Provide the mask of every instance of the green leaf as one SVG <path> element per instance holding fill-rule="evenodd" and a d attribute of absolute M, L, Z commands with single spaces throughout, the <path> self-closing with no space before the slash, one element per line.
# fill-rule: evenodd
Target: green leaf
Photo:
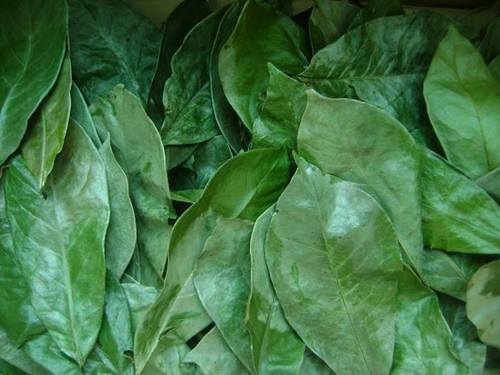
<path fill-rule="evenodd" d="M 196 363 L 201 369 L 204 375 L 235 374 L 244 375 L 249 373 L 228 346 L 217 327 L 215 327 L 207 333 L 197 345 L 196 347 L 187 354 L 184 360 L 185 362 Z"/>
<path fill-rule="evenodd" d="M 469 370 L 456 356 L 452 347 L 452 334 L 441 312 L 436 294 L 422 284 L 417 276 L 407 267 L 401 275 L 399 283 L 399 292 L 397 302 L 396 339 L 391 374 L 428 374 L 432 373 L 447 374 L 470 374 Z"/>
<path fill-rule="evenodd" d="M 299 374 L 304 356 L 304 344 L 292 330 L 285 318 L 271 282 L 265 258 L 265 241 L 270 222 L 275 210 L 274 206 L 270 207 L 257 220 L 253 229 L 250 242 L 251 272 L 251 289 L 247 309 L 246 326 L 250 335 L 253 363 L 256 374 L 269 374 L 281 372 L 289 374 Z"/>
<path fill-rule="evenodd" d="M 496 260 L 481 267 L 474 275 L 470 281 L 466 296 L 466 310 L 468 318 L 472 321 L 478 330 L 479 337 L 483 342 L 500 349 L 500 316 L 498 312 L 500 311 L 500 260 Z"/>
<path fill-rule="evenodd" d="M 81 126 L 97 148 L 100 146 L 101 142 L 97 133 L 97 130 L 93 121 L 86 102 L 80 90 L 74 81 L 71 87 L 71 107 L 70 118 L 76 122 Z"/>
<path fill-rule="evenodd" d="M 267 62 L 270 62 L 285 73 L 296 74 L 302 71 L 307 62 L 307 45 L 306 36 L 302 29 L 288 17 L 277 11 L 260 6 L 253 0 L 248 0 L 244 6 L 235 29 L 221 50 L 219 57 L 219 72 L 223 88 L 227 98 L 247 128 L 252 129 L 253 123 L 258 115 L 268 80 Z"/>
<path fill-rule="evenodd" d="M 261 112 L 254 122 L 252 133 L 253 137 L 253 148 L 284 146 L 294 150 L 296 147 L 298 128 L 307 103 L 306 86 L 302 83 L 291 78 L 279 70 L 271 64 L 268 64 L 269 76 L 269 82 L 266 97 L 263 103 Z"/>
<path fill-rule="evenodd" d="M 47 178 L 53 167 L 56 156 L 62 150 L 69 120 L 71 102 L 70 93 L 72 80 L 71 79 L 71 67 L 69 57 L 69 53 L 67 52 L 60 70 L 59 75 L 52 89 L 42 102 L 39 108 L 33 117 L 27 134 L 27 138 L 22 147 L 22 152 L 23 158 L 28 168 L 37 180 L 37 186 L 40 190 L 44 185 Z"/>
<path fill-rule="evenodd" d="M 480 51 L 484 58 L 487 63 L 489 63 L 500 54 L 500 17 L 496 17 L 489 25 L 482 41 L 479 47 Z M 490 17 L 496 13 L 491 11 L 489 12 Z M 500 11 L 500 6 L 497 5 L 497 7 Z M 500 16 L 500 15 L 497 11 L 497 16 Z"/>
<path fill-rule="evenodd" d="M 275 214 L 270 225 L 266 246 L 266 257 L 272 281 L 286 317 L 288 321 L 309 348 L 322 359 L 338 374 L 365 373 L 388 373 L 392 362 L 398 274 L 401 270 L 398 241 L 389 219 L 380 205 L 369 195 L 352 183 L 342 182 L 322 173 L 314 166 L 301 161 L 296 173 L 278 201 Z"/>
<path fill-rule="evenodd" d="M 300 373 L 303 375 L 330 375 L 334 374 L 332 370 L 319 358 L 313 353 L 310 350 L 306 349 Z"/>
<path fill-rule="evenodd" d="M 144 369 L 143 374 L 148 375 L 194 375 L 200 373 L 196 365 L 183 362 L 190 349 L 185 343 L 174 335 L 167 334 L 161 338 L 155 351 Z"/>
<path fill-rule="evenodd" d="M 448 160 L 472 178 L 477 178 L 500 166 L 500 126 L 497 119 L 500 114 L 500 83 L 496 81 L 479 53 L 467 39 L 459 34 L 454 27 L 450 27 L 445 37 L 441 42 L 434 56 L 424 83 L 424 94 L 428 112 L 434 129 L 442 145 Z"/>
<path fill-rule="evenodd" d="M 341 37 L 348 29 L 353 20 L 360 10 L 360 8 L 348 2 L 332 0 L 316 0 L 309 21 L 309 35 L 313 51 L 318 51 Z"/>
<path fill-rule="evenodd" d="M 130 310 L 132 326 L 132 331 L 135 333 L 137 327 L 142 320 L 147 310 L 157 297 L 159 293 L 159 291 L 153 287 L 143 285 L 133 280 L 129 280 L 121 284 L 127 297 L 128 303 Z"/>
<path fill-rule="evenodd" d="M 30 358 L 25 352 L 12 342 L 5 331 L 3 325 L 0 329 L 0 358 L 11 365 L 29 374 L 41 374 L 39 375 L 49 374 L 49 371 L 48 371 Z"/>
<path fill-rule="evenodd" d="M 208 140 L 219 133 L 213 110 L 210 88 L 209 68 L 210 54 L 220 21 L 224 13 L 223 10 L 210 15 L 195 26 L 186 36 L 182 44 L 172 58 L 171 64 L 172 74 L 165 84 L 163 95 L 163 102 L 165 109 L 165 118 L 161 131 L 162 140 L 165 145 L 178 145 L 199 143 Z"/>
<path fill-rule="evenodd" d="M 129 91 L 140 97 L 142 104 L 146 103 L 154 73 L 160 44 L 161 34 L 148 19 L 132 10 L 126 3 L 118 0 L 69 0 L 70 17 L 69 22 L 72 67 L 75 80 L 78 84 L 87 100 L 92 103 L 100 96 L 104 95 L 117 84 L 124 84 Z"/>
<path fill-rule="evenodd" d="M 250 290 L 250 255 L 249 251 L 250 241 L 253 225 L 252 221 L 220 218 L 212 234 L 207 240 L 202 254 L 199 258 L 194 273 L 193 281 L 198 295 L 203 306 L 216 325 L 228 345 L 238 358 L 250 372 L 253 372 L 252 357 L 250 347 L 250 337 L 247 331 L 242 328 L 245 322 L 246 306 Z"/>
<path fill-rule="evenodd" d="M 465 300 L 465 295 L 468 283 L 474 273 L 485 261 L 482 257 L 476 257 L 466 254 L 447 253 L 437 250 L 426 249 L 423 253 L 423 278 L 429 286 L 438 291 L 461 300 Z"/>
<path fill-rule="evenodd" d="M 488 66 L 489 69 L 495 79 L 499 82 L 500 82 L 500 55 L 491 61 L 491 62 Z"/>
<path fill-rule="evenodd" d="M 163 286 L 163 279 L 152 266 L 150 261 L 146 254 L 142 251 L 136 245 L 133 256 L 124 274 L 131 277 L 141 284 L 159 289 Z"/>
<path fill-rule="evenodd" d="M 346 99 L 329 99 L 309 91 L 307 107 L 299 129 L 298 140 L 298 149 L 301 156 L 321 168 L 324 172 L 335 175 L 343 179 L 366 185 L 372 190 L 391 219 L 406 256 L 416 270 L 421 272 L 423 246 L 422 242 L 419 182 L 419 152 L 413 139 L 399 122 L 378 108 L 358 101 Z"/>
<path fill-rule="evenodd" d="M 117 278 L 121 277 L 130 261 L 133 255 L 136 244 L 137 235 L 135 217 L 133 208 L 129 193 L 129 187 L 127 177 L 117 161 L 111 148 L 110 138 L 108 137 L 99 149 L 99 153 L 105 166 L 108 185 L 108 190 L 110 205 L 110 219 L 105 244 L 106 266 Z"/>
<path fill-rule="evenodd" d="M 440 296 L 439 300 L 440 306 L 444 316 L 447 321 L 453 336 L 452 345 L 459 358 L 468 366 L 471 374 L 482 374 L 486 358 L 486 346 L 478 341 L 477 331 L 472 323 L 467 319 L 465 309 L 465 304 L 450 297 Z"/>
<path fill-rule="evenodd" d="M 476 182 L 479 186 L 485 190 L 498 202 L 500 202 L 500 167 L 479 178 Z"/>
<path fill-rule="evenodd" d="M 126 294 L 116 277 L 109 273 L 106 275 L 106 290 L 104 316 L 96 347 L 94 349 L 94 353 L 89 358 L 86 364 L 86 370 L 90 370 L 92 367 L 88 366 L 91 360 L 96 361 L 108 372 L 119 375 L 128 374 L 133 374 L 133 363 L 131 358 L 126 356 L 127 352 L 131 353 L 133 349 L 133 338 L 131 318 Z"/>
<path fill-rule="evenodd" d="M 405 15 L 404 11 L 399 0 L 369 0 L 364 8 L 362 8 L 360 12 L 357 13 L 350 25 L 350 29 L 354 28 L 364 23 L 377 18 L 400 15 Z"/>
<path fill-rule="evenodd" d="M 98 154 L 90 140 L 75 123 L 71 121 L 67 134 L 64 147 L 47 182 L 45 196 L 36 189 L 37 182 L 20 158 L 15 159 L 8 170 L 5 183 L 5 195 L 15 251 L 31 290 L 31 299 L 36 312 L 57 344 L 66 355 L 82 365 L 94 345 L 100 328 L 104 302 L 104 280 L 105 276 L 104 243 L 109 217 L 109 209 L 105 170 Z"/>
<path fill-rule="evenodd" d="M 40 366 L 43 366 L 48 374 L 59 374 L 78 375 L 82 374 L 81 367 L 61 352 L 49 333 L 46 332 L 29 341 L 23 345 L 23 349 L 30 358 Z M 38 372 L 34 372 L 33 374 L 38 374 Z"/>
<path fill-rule="evenodd" d="M 0 327 L 2 327 L 12 341 L 13 345 L 18 346 L 31 337 L 45 330 L 37 316 L 31 304 L 31 291 L 29 285 L 26 280 L 14 250 L 13 246 L 10 226 L 8 222 L 5 201 L 3 184 L 4 180 L 0 181 L 0 302 Z"/>
<path fill-rule="evenodd" d="M 64 55 L 66 45 L 68 16 L 66 2 L 62 0 L 58 0 L 48 3 L 42 0 L 25 1 L 5 0 L 0 5 L 0 33 L 2 37 L 0 44 L 0 74 L 2 78 L 0 85 L 0 166 L 17 149 L 26 131 L 28 120 L 56 81 Z"/>
<path fill-rule="evenodd" d="M 184 285 L 191 280 L 190 276 L 208 238 L 212 233 L 218 218 L 256 220 L 263 211 L 273 204 L 288 181 L 290 164 L 287 155 L 283 150 L 273 149 L 260 149 L 238 155 L 224 164 L 210 181 L 200 199 L 183 214 L 176 223 L 173 230 L 169 248 L 169 266 L 167 270 L 165 285 L 160 295 L 148 311 L 136 334 L 134 351 L 135 355 L 136 367 L 139 371 L 143 368 L 157 344 L 161 333 L 168 327 L 177 327 L 184 322 L 175 318 L 172 312 L 176 299 Z M 206 313 L 203 311 L 193 311 L 193 313 Z"/>
<path fill-rule="evenodd" d="M 168 224 L 168 218 L 175 218 L 175 212 L 171 204 L 164 151 L 159 134 L 151 120 L 147 116 L 138 99 L 121 85 L 117 85 L 106 97 L 99 98 L 90 109 L 93 118 L 101 138 L 105 139 L 109 133 L 113 150 L 117 160 L 127 176 L 129 184 L 132 203 L 134 207 L 137 221 L 137 238 L 139 249 L 147 256 L 158 276 L 162 276 L 166 261 L 170 231 Z"/>
<path fill-rule="evenodd" d="M 163 99 L 163 94 L 165 82 L 171 75 L 171 61 L 174 54 L 181 45 L 186 34 L 199 22 L 209 14 L 209 8 L 208 3 L 204 0 L 184 0 L 170 14 L 163 27 L 163 35 L 155 73 L 151 86 L 147 109 L 148 114 L 159 128 L 163 121 L 164 114 Z"/>
<path fill-rule="evenodd" d="M 231 151 L 223 136 L 219 135 L 206 142 L 199 145 L 190 157 L 182 164 L 169 172 L 169 176 L 172 182 L 172 190 L 190 190 L 203 189 L 209 180 L 223 163 L 232 157 Z"/>
<path fill-rule="evenodd" d="M 243 149 L 246 149 L 248 141 L 248 134 L 247 130 L 238 117 L 238 116 L 231 106 L 224 93 L 221 80 L 219 73 L 219 58 L 220 52 L 223 46 L 227 41 L 234 29 L 238 20 L 242 8 L 240 2 L 235 2 L 235 4 L 229 7 L 222 18 L 211 50 L 209 66 L 210 84 L 212 103 L 215 117 L 220 131 L 234 152 L 238 152 Z"/>
<path fill-rule="evenodd" d="M 300 76 L 301 80 L 322 94 L 331 97 L 342 97 L 357 98 L 381 108 L 396 118 L 418 139 L 423 138 L 428 142 L 432 142 L 434 134 L 430 134 L 424 100 L 421 93 L 424 76 L 440 37 L 445 33 L 448 22 L 445 17 L 434 13 L 420 12 L 413 16 L 397 16 L 372 20 L 349 32 L 336 41 L 315 54 L 308 68 Z"/>
<path fill-rule="evenodd" d="M 494 200 L 483 190 L 472 181 L 430 151 L 422 151 L 422 224 L 424 235 L 424 240 L 427 246 L 453 252 L 480 254 L 500 254 L 500 208 Z"/>

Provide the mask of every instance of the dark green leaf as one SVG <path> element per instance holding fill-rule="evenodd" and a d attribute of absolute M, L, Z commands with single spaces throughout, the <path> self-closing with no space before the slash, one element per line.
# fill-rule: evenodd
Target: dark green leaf
<path fill-rule="evenodd" d="M 224 13 L 222 10 L 210 15 L 195 26 L 186 36 L 182 44 L 172 58 L 171 64 L 172 74 L 165 84 L 163 95 L 163 103 L 165 107 L 165 119 L 161 131 L 162 140 L 165 145 L 178 145 L 199 143 L 208 140 L 219 133 L 213 110 L 210 87 L 209 69 L 210 55 L 219 24 Z"/>
<path fill-rule="evenodd" d="M 476 182 L 479 186 L 485 190 L 498 202 L 500 201 L 500 167 L 479 178 Z"/>
<path fill-rule="evenodd" d="M 471 374 L 482 374 L 486 358 L 486 346 L 478 341 L 477 331 L 472 323 L 468 320 L 466 316 L 464 303 L 449 297 L 444 296 L 440 296 L 439 300 L 440 306 L 444 316 L 447 321 L 453 336 L 452 344 L 454 349 L 458 356 L 469 368 Z"/>
<path fill-rule="evenodd" d="M 481 43 L 479 47 L 480 51 L 484 58 L 487 63 L 489 63 L 500 54 L 500 17 L 497 17 L 491 22 Z M 490 12 L 490 15 L 494 15 L 494 12 Z M 500 6 L 497 7 L 500 8 Z"/>
<path fill-rule="evenodd" d="M 351 29 L 356 27 L 364 23 L 377 18 L 384 17 L 399 15 L 405 14 L 399 0 L 369 0 L 364 8 L 362 8 L 360 12 L 358 12 L 350 25 Z"/>
<path fill-rule="evenodd" d="M 0 68 L 0 124 L 0 166 L 17 149 L 27 128 L 28 120 L 55 82 L 64 56 L 67 34 L 67 25 L 68 19 L 66 2 L 62 0 L 56 0 L 49 3 L 43 0 L 23 1 L 5 0 L 0 3 L 0 58 L 1 63 Z"/>
<path fill-rule="evenodd" d="M 221 20 L 214 42 L 210 57 L 209 69 L 211 94 L 214 113 L 219 129 L 235 153 L 246 148 L 248 140 L 247 130 L 240 120 L 228 101 L 224 93 L 219 74 L 219 57 L 221 49 L 231 35 L 238 20 L 241 10 L 240 2 L 229 7 Z"/>
<path fill-rule="evenodd" d="M 499 82 L 500 82 L 500 55 L 491 61 L 491 62 L 488 66 L 489 69 L 495 79 Z"/>
<path fill-rule="evenodd" d="M 318 51 L 324 47 L 340 38 L 348 29 L 356 15 L 361 10 L 356 6 L 346 1 L 330 0 L 316 0 L 309 21 L 309 35 L 313 51 Z"/>
<path fill-rule="evenodd" d="M 171 74 L 171 60 L 173 55 L 181 45 L 186 34 L 199 22 L 210 13 L 207 1 L 203 0 L 185 0 L 180 3 L 172 12 L 163 27 L 163 36 L 155 74 L 151 86 L 148 103 L 148 114 L 154 121 L 158 127 L 162 124 L 164 116 L 163 97 L 163 92 L 166 80 Z"/>
<path fill-rule="evenodd" d="M 160 43 L 161 34 L 148 19 L 132 10 L 125 2 L 118 0 L 69 0 L 70 16 L 70 30 L 71 56 L 74 78 L 78 84 L 87 100 L 92 103 L 100 96 L 104 95 L 117 84 L 124 84 L 129 91 L 140 97 L 142 104 L 146 103 L 155 69 Z"/>
<path fill-rule="evenodd" d="M 297 74 L 302 71 L 307 62 L 307 44 L 305 32 L 288 17 L 277 11 L 260 6 L 253 0 L 248 0 L 244 6 L 235 29 L 221 50 L 219 58 L 219 72 L 223 88 L 227 98 L 247 128 L 252 129 L 253 123 L 258 115 L 268 81 L 267 63 L 270 62 L 285 73 Z"/>
<path fill-rule="evenodd" d="M 365 373 L 388 373 L 392 362 L 398 274 L 401 270 L 398 240 L 389 219 L 375 199 L 352 183 L 342 182 L 320 172 L 318 168 L 300 161 L 297 172 L 277 203 L 276 212 L 271 221 L 266 246 L 266 256 L 272 281 L 286 317 L 290 324 L 310 349 L 322 359 L 338 374 Z"/>
<path fill-rule="evenodd" d="M 15 251 L 31 290 L 31 299 L 36 312 L 57 344 L 65 354 L 81 365 L 93 347 L 100 328 L 104 302 L 104 279 L 105 275 L 104 252 L 104 240 L 109 218 L 109 209 L 105 170 L 97 151 L 77 123 L 70 122 L 64 147 L 47 182 L 44 197 L 36 188 L 37 182 L 20 158 L 15 159 L 6 174 L 5 189 L 8 216 L 11 228 Z"/>
<path fill-rule="evenodd" d="M 91 116 L 86 102 L 80 90 L 74 81 L 71 87 L 71 107 L 70 118 L 76 122 L 81 126 L 92 141 L 96 147 L 100 146 L 101 142 L 97 133 L 97 130 Z"/>
<path fill-rule="evenodd" d="M 209 141 L 199 145 L 190 157 L 186 161 L 176 168 L 169 172 L 169 176 L 172 182 L 172 190 L 190 190 L 203 189 L 209 180 L 223 163 L 232 157 L 231 151 L 223 136 L 219 135 L 214 137 Z"/>
<path fill-rule="evenodd" d="M 147 310 L 154 301 L 158 295 L 159 291 L 153 287 L 143 285 L 135 281 L 130 280 L 123 283 L 122 286 L 127 297 L 131 315 L 132 327 L 133 332 L 135 333 L 137 327 L 142 320 Z"/>
<path fill-rule="evenodd" d="M 458 33 L 454 27 L 450 27 L 449 31 L 441 42 L 435 54 L 424 82 L 424 94 L 428 112 L 434 129 L 442 145 L 448 160 L 472 178 L 478 178 L 500 166 L 500 127 L 498 120 L 500 113 L 500 83 L 496 81 L 479 53 L 469 41 Z"/>

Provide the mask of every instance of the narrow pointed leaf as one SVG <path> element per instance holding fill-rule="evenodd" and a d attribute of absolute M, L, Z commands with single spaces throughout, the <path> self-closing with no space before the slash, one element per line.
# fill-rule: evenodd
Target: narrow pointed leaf
<path fill-rule="evenodd" d="M 170 234 L 168 219 L 176 216 L 171 204 L 164 151 L 159 134 L 151 120 L 147 116 L 138 98 L 128 91 L 122 85 L 118 85 L 105 97 L 100 98 L 91 108 L 91 113 L 101 138 L 106 139 L 109 132 L 114 155 L 127 176 L 129 184 L 131 197 L 137 220 L 138 248 L 148 257 L 158 276 L 162 276 L 165 265 Z"/>
<path fill-rule="evenodd" d="M 59 75 L 52 89 L 47 96 L 42 102 L 39 109 L 35 113 L 30 125 L 31 127 L 27 134 L 27 139 L 22 148 L 22 154 L 27 166 L 38 181 L 37 186 L 41 189 L 44 185 L 47 178 L 53 167 L 56 156 L 61 150 L 63 146 L 70 114 L 71 99 L 70 95 L 71 85 L 71 67 L 69 57 L 69 53 L 67 52 L 60 70 Z"/>
<path fill-rule="evenodd" d="M 246 326 L 250 335 L 253 365 L 257 374 L 270 374 L 281 371 L 290 374 L 299 374 L 303 360 L 305 346 L 298 336 L 292 330 L 285 318 L 271 282 L 265 258 L 265 241 L 271 219 L 275 211 L 275 207 L 270 207 L 256 221 L 252 232 L 250 244 L 251 268 L 251 288 L 247 311 Z"/>
<path fill-rule="evenodd" d="M 6 175 L 5 188 L 8 215 L 16 254 L 31 289 L 31 299 L 36 312 L 59 347 L 66 355 L 82 365 L 93 346 L 100 328 L 104 302 L 104 240 L 109 218 L 109 210 L 105 170 L 97 151 L 82 130 L 73 121 L 69 127 L 64 149 L 58 158 L 46 186 L 45 197 L 36 188 L 36 181 L 19 157 L 13 162 Z"/>

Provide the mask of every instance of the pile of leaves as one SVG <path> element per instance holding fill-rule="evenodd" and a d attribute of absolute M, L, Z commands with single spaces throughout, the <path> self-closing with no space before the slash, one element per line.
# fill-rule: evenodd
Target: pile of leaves
<path fill-rule="evenodd" d="M 160 29 L 120 0 L 1 0 L 0 5 L 0 374 L 305 374 L 495 374 L 500 368 L 500 4 L 463 13 L 405 9 L 395 0 L 371 0 L 364 6 L 346 1 L 316 0 L 313 7 L 298 15 L 289 1 L 242 0 L 214 10 L 203 0 L 183 0 Z"/>

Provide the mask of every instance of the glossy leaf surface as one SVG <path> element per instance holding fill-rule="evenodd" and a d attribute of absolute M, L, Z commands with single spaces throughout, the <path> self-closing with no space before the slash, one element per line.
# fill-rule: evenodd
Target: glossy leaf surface
<path fill-rule="evenodd" d="M 29 118 L 49 91 L 56 80 L 65 51 L 68 18 L 66 2 L 62 0 L 56 0 L 48 4 L 42 0 L 26 1 L 5 0 L 0 5 L 0 33 L 2 37 L 0 44 L 0 74 L 2 78 L 0 85 L 0 164 L 4 163 L 7 158 L 17 149 L 26 131 Z"/>
<path fill-rule="evenodd" d="M 424 93 L 428 111 L 432 124 L 449 161 L 465 172 L 471 178 L 478 178 L 500 166 L 500 126 L 498 119 L 500 112 L 500 83 L 495 80 L 481 56 L 471 43 L 454 28 L 450 27 L 449 31 L 441 42 L 434 56 L 424 83 Z"/>
<path fill-rule="evenodd" d="M 148 19 L 131 9 L 125 2 L 117 0 L 69 0 L 70 15 L 69 32 L 71 48 L 71 56 L 74 78 L 88 101 L 92 103 L 100 96 L 104 95 L 118 84 L 123 84 L 130 91 L 139 97 L 144 105 L 147 101 L 158 55 L 161 38 L 161 34 Z"/>
<path fill-rule="evenodd" d="M 405 254 L 417 271 L 422 269 L 422 245 L 419 181 L 419 154 L 415 142 L 401 124 L 386 113 L 375 107 L 361 102 L 347 99 L 329 99 L 310 91 L 308 95 L 308 103 L 299 129 L 298 140 L 298 149 L 301 156 L 318 166 L 325 172 L 347 180 L 366 185 L 373 191 L 392 220 Z"/>
<path fill-rule="evenodd" d="M 272 281 L 287 320 L 310 349 L 328 364 L 337 374 L 362 373 L 389 373 L 392 361 L 398 273 L 401 269 L 398 242 L 390 221 L 384 211 L 374 199 L 354 184 L 346 182 L 337 182 L 331 176 L 322 174 L 317 167 L 302 162 L 292 180 L 278 201 L 270 226 L 266 247 L 266 256 Z"/>
<path fill-rule="evenodd" d="M 104 252 L 104 240 L 109 218 L 109 208 L 105 170 L 98 154 L 90 140 L 75 123 L 70 123 L 64 149 L 57 160 L 46 186 L 45 197 L 36 188 L 37 182 L 19 157 L 13 162 L 6 176 L 5 189 L 8 217 L 11 228 L 15 252 L 31 289 L 31 299 L 36 312 L 62 351 L 82 366 L 93 346 L 100 328 L 104 302 L 104 279 L 105 275 Z"/>

